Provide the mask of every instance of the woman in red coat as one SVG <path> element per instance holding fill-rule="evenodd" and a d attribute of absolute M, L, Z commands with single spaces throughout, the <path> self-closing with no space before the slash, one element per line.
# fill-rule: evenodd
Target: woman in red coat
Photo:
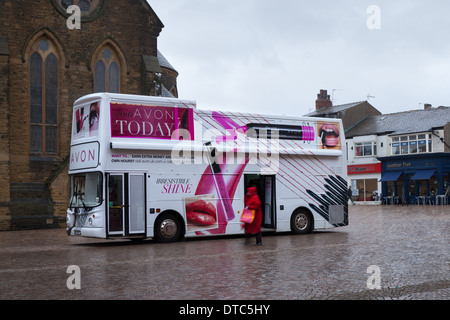
<path fill-rule="evenodd" d="M 245 234 L 256 234 L 256 245 L 262 245 L 262 235 L 261 231 L 262 217 L 261 202 L 259 197 L 257 193 L 257 187 L 249 187 L 246 194 L 244 199 L 245 207 L 251 210 L 255 210 L 255 217 L 252 223 L 245 225 Z"/>

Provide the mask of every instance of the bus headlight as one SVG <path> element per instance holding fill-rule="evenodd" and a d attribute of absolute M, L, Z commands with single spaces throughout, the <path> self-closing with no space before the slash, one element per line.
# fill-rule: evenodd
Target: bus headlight
<path fill-rule="evenodd" d="M 69 228 L 73 228 L 75 225 L 75 217 L 74 213 L 70 210 L 68 208 L 66 218 L 67 227 Z"/>

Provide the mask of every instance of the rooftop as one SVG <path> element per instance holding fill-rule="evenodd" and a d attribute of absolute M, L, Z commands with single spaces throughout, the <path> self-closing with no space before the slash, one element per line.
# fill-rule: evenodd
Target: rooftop
<path fill-rule="evenodd" d="M 339 105 L 331 106 L 333 107 L 324 108 L 311 112 L 305 115 L 305 116 L 310 117 L 316 117 L 341 112 L 359 105 L 366 102 L 367 101 L 358 101 L 360 102 L 356 102 Z"/>
<path fill-rule="evenodd" d="M 394 135 L 425 132 L 429 132 L 435 129 L 444 127 L 448 123 L 450 122 L 450 107 L 444 107 L 442 106 L 437 108 L 431 108 L 427 110 L 414 110 L 390 114 L 386 114 L 373 116 L 369 116 L 357 124 L 346 132 L 346 137 L 351 138 L 356 136 L 389 134 Z"/>
<path fill-rule="evenodd" d="M 157 54 L 157 56 L 160 66 L 163 68 L 169 69 L 174 71 L 178 73 L 177 71 L 164 56 L 158 49 Z"/>

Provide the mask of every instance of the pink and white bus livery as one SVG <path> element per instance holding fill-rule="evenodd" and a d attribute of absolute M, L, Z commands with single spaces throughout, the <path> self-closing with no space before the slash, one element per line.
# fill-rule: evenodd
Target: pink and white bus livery
<path fill-rule="evenodd" d="M 348 206 L 346 174 L 346 155 L 342 148 L 345 144 L 341 120 L 334 119 L 272 116 L 235 112 L 207 111 L 197 109 L 194 101 L 154 97 L 100 93 L 86 96 L 77 100 L 74 105 L 70 159 L 70 198 L 67 213 L 67 231 L 69 235 L 100 238 L 127 238 L 136 239 L 153 238 L 162 242 L 176 241 L 182 238 L 212 235 L 240 234 L 244 232 L 240 222 L 246 187 L 256 183 L 263 205 L 263 229 L 279 232 L 291 231 L 297 234 L 309 233 L 315 230 L 348 225 Z"/>

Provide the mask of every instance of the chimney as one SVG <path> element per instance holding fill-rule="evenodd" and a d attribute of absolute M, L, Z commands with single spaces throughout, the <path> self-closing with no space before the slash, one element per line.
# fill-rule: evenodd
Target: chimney
<path fill-rule="evenodd" d="M 432 105 L 430 104 L 424 104 L 424 110 L 431 110 L 432 109 Z"/>
<path fill-rule="evenodd" d="M 332 102 L 330 98 L 330 95 L 327 94 L 327 90 L 320 90 L 320 92 L 316 101 L 316 110 L 318 110 L 330 107 L 332 106 Z"/>

